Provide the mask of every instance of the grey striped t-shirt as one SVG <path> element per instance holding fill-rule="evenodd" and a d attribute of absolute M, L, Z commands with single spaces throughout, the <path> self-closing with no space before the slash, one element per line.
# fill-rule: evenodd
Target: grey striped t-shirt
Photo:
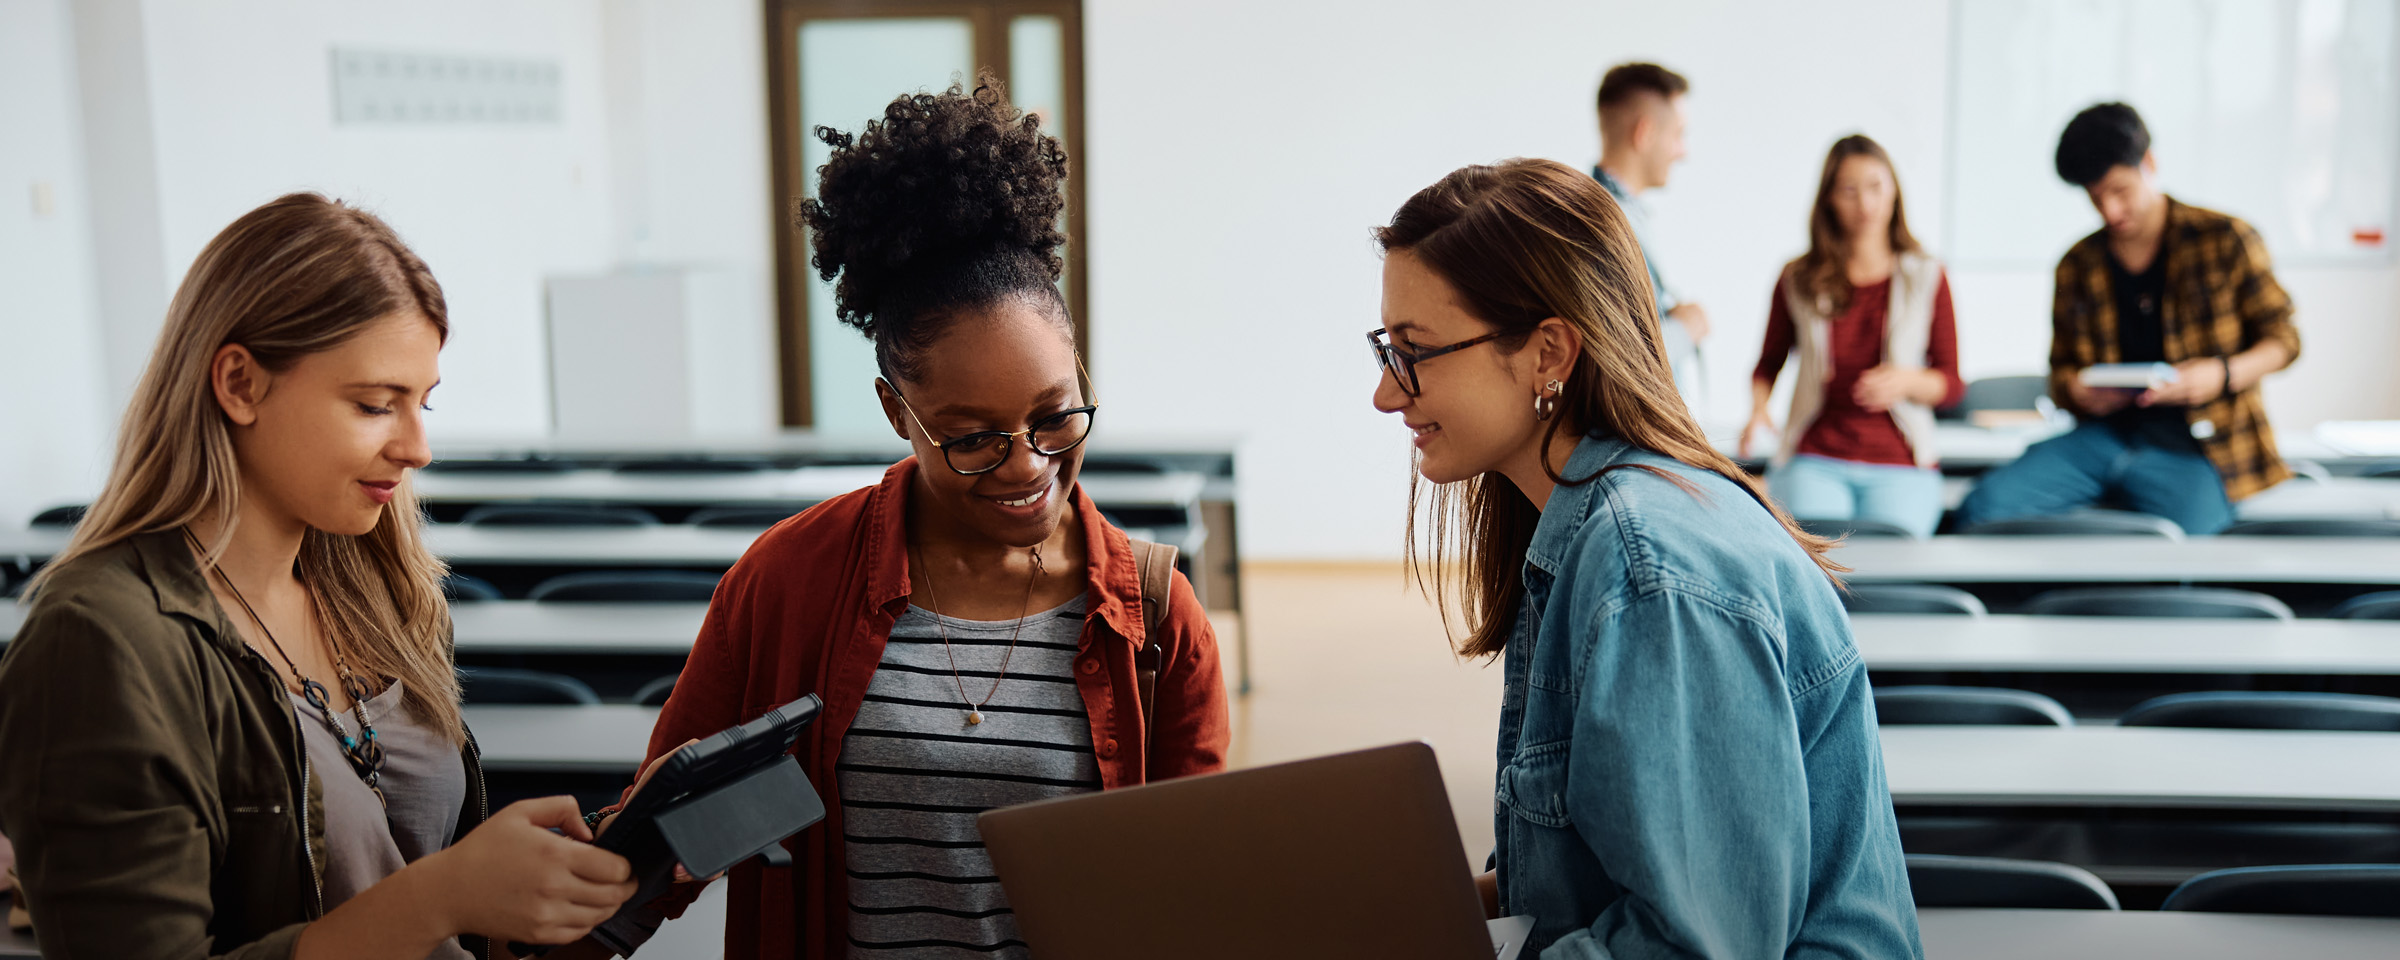
<path fill-rule="evenodd" d="M 990 808 L 1100 789 L 1087 714 L 1072 673 L 1087 604 L 1082 596 L 1063 606 L 1029 616 L 981 724 L 969 725 L 958 687 L 962 679 L 969 699 L 980 700 L 992 686 L 1018 621 L 985 622 L 942 618 L 912 605 L 896 622 L 836 767 L 845 818 L 846 864 L 851 912 L 849 934 L 852 958 L 1024 958 L 1028 955 L 975 824 L 975 815 Z"/>

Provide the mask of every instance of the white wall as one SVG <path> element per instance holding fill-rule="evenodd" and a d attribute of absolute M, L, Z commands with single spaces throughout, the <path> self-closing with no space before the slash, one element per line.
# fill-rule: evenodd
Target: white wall
<path fill-rule="evenodd" d="M 91 258 L 91 211 L 86 187 L 72 8 L 69 0 L 0 0 L 0 525 L 22 525 L 36 509 L 85 498 L 102 478 L 114 408 L 104 404 L 102 347 Z"/>

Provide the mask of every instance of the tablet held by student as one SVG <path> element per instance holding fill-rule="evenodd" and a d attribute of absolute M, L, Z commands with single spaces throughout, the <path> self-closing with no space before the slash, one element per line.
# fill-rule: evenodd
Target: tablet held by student
<path fill-rule="evenodd" d="M 1377 234 L 1384 251 L 1383 326 L 1368 333 L 1383 371 L 1372 402 L 1413 429 L 1418 477 L 1436 484 L 1418 556 L 1436 597 L 1464 600 L 1465 656 L 1505 657 L 1493 869 L 1481 879 L 1491 916 L 1530 914 L 1536 926 L 1526 951 L 1549 959 L 1641 956 L 1782 957 L 1819 945 L 1827 956 L 1916 957 L 1922 954 L 1867 681 L 1834 581 L 1828 542 L 1801 531 L 1732 460 L 1714 451 L 1672 386 L 1637 245 L 1624 216 L 1591 179 L 1552 161 L 1517 160 L 1460 169 L 1410 198 Z"/>
<path fill-rule="evenodd" d="M 430 460 L 422 417 L 449 327 L 442 291 L 422 261 L 376 216 L 311 194 L 292 194 L 242 216 L 201 250 L 171 305 L 153 355 L 124 419 L 109 480 L 67 546 L 32 582 L 26 619 L 0 666 L 0 824 L 17 847 L 19 876 L 44 956 L 64 958 L 239 958 L 243 960 L 454 960 L 491 955 L 489 939 L 561 944 L 583 936 L 633 893 L 625 859 L 594 847 L 570 797 L 521 802 L 484 818 L 484 784 L 472 737 L 462 721 L 441 563 L 424 548 L 410 475 Z"/>
<path fill-rule="evenodd" d="M 1023 958 L 1027 953 L 974 823 L 977 813 L 1002 806 L 1222 769 L 1228 741 L 1228 714 L 1214 634 L 1187 581 L 1170 569 L 1167 549 L 1133 541 L 1098 512 L 1076 481 L 1098 404 L 1076 352 L 1073 322 L 1057 287 L 1065 156 L 987 75 L 974 88 L 901 96 L 858 135 L 819 130 L 832 149 L 816 195 L 801 207 L 819 271 L 837 284 L 838 316 L 874 341 L 882 411 L 914 451 L 873 486 L 822 503 L 764 533 L 724 578 L 650 744 L 651 757 L 812 691 L 825 701 L 820 719 L 803 731 L 794 753 L 826 804 L 825 822 L 788 840 L 789 869 L 746 863 L 732 869 L 726 955 L 734 960 L 941 955 Z M 657 905 L 674 913 L 690 894 Z"/>

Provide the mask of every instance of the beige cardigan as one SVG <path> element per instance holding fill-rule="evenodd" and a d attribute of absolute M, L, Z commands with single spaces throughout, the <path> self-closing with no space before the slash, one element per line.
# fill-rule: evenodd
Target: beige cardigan
<path fill-rule="evenodd" d="M 1792 265 L 1786 267 L 1781 284 L 1795 328 L 1794 352 L 1800 359 L 1789 414 L 1773 466 L 1788 464 L 1806 432 L 1823 408 L 1825 388 L 1832 374 L 1829 305 L 1801 296 Z M 1922 366 L 1928 350 L 1936 295 L 1941 285 L 1942 267 L 1939 261 L 1918 251 L 1899 254 L 1893 270 L 1885 335 L 1885 363 L 1901 357 Z M 1931 407 L 1904 400 L 1888 410 L 1909 446 L 1918 468 L 1934 468 L 1938 455 L 1934 442 L 1935 418 Z"/>

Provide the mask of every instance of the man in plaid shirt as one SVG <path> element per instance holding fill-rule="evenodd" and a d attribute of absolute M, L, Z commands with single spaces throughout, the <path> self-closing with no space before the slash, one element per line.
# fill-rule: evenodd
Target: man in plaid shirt
<path fill-rule="evenodd" d="M 1958 510 L 1960 527 L 2014 517 L 2060 513 L 2104 502 L 2171 519 L 2191 534 L 2216 533 L 2233 521 L 2232 504 L 2291 476 L 2275 447 L 2258 388 L 2261 379 L 2292 364 L 2300 350 L 2291 301 L 2276 280 L 2260 234 L 2240 219 L 2178 202 L 2159 190 L 2146 127 L 2131 106 L 2113 102 L 2088 108 L 2070 121 L 2057 147 L 2056 166 L 2060 177 L 2085 189 L 2106 226 L 2072 246 L 2056 269 L 2049 392 L 2080 423 L 2072 432 L 2031 446 L 2020 459 L 1987 475 Z M 2159 363 L 2175 367 L 2174 381 L 2143 390 L 2085 386 L 2080 374 L 2095 363 Z"/>

